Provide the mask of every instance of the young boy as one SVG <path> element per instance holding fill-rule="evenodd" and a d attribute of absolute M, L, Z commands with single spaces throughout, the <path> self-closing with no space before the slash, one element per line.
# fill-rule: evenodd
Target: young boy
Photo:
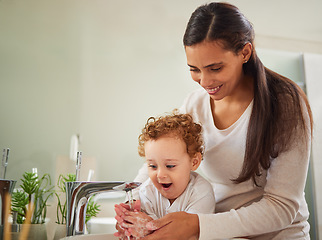
<path fill-rule="evenodd" d="M 116 218 L 120 226 L 126 230 L 127 235 L 131 235 L 138 238 L 143 237 L 149 233 L 145 228 L 145 224 L 150 220 L 160 218 L 171 212 L 183 211 L 189 213 L 214 213 L 215 205 L 214 195 L 212 186 L 202 177 L 198 173 L 194 172 L 199 166 L 202 160 L 203 148 L 203 142 L 201 133 L 202 129 L 201 125 L 194 123 L 192 117 L 188 114 L 173 114 L 156 118 L 153 117 L 149 118 L 139 137 L 139 155 L 146 158 L 149 178 L 138 189 L 136 195 L 138 200 L 135 205 L 141 204 L 141 212 L 136 211 L 132 212 L 127 210 L 124 204 L 116 205 L 115 210 L 117 214 Z M 114 235 L 120 237 L 122 230 Z"/>

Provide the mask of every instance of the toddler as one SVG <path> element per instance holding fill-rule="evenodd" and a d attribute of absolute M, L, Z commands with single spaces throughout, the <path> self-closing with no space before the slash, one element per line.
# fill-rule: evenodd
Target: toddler
<path fill-rule="evenodd" d="M 145 224 L 151 220 L 160 218 L 169 213 L 183 211 L 189 213 L 214 213 L 215 205 L 215 200 L 212 185 L 195 171 L 201 163 L 203 152 L 202 127 L 198 124 L 193 122 L 192 117 L 188 114 L 174 114 L 163 116 L 158 118 L 150 117 L 148 120 L 139 137 L 139 145 L 138 150 L 140 156 L 145 157 L 148 170 L 149 178 L 137 189 L 136 196 L 136 205 L 135 209 L 141 209 L 141 211 L 135 210 L 131 212 L 125 204 L 115 205 L 115 210 L 117 214 L 116 219 L 120 227 L 125 230 L 126 234 L 138 238 L 143 237 L 149 233 L 145 228 Z M 122 230 L 114 235 L 120 237 Z"/>

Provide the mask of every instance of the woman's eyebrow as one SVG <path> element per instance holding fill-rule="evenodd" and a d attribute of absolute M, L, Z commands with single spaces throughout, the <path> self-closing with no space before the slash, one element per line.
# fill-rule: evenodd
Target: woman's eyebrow
<path fill-rule="evenodd" d="M 209 68 L 219 65 L 223 64 L 223 62 L 220 62 L 216 63 L 212 63 L 203 67 L 204 68 Z M 198 68 L 194 66 L 192 66 L 194 65 L 187 64 L 189 67 L 194 68 Z"/>

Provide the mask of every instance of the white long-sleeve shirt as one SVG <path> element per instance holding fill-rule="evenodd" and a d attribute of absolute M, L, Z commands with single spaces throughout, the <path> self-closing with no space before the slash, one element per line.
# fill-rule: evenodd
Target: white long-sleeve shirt
<path fill-rule="evenodd" d="M 309 225 L 307 221 L 309 214 L 307 205 L 304 196 L 304 192 L 310 153 L 310 144 L 306 145 L 303 137 L 298 139 L 298 142 L 293 143 L 288 151 L 282 153 L 272 161 L 270 168 L 266 171 L 262 171 L 262 175 L 256 180 L 260 187 L 255 186 L 252 180 L 236 184 L 230 180 L 239 176 L 244 159 L 247 130 L 252 109 L 253 101 L 239 119 L 227 129 L 219 130 L 214 124 L 210 103 L 210 97 L 204 89 L 199 89 L 188 96 L 179 111 L 193 115 L 194 120 L 202 124 L 204 131 L 205 152 L 203 160 L 199 168 L 213 186 L 216 200 L 216 214 L 198 214 L 199 218 L 200 233 L 199 240 L 222 239 L 247 236 L 253 239 L 267 240 L 292 239 L 309 239 Z M 146 177 L 142 167 L 136 179 L 141 180 Z"/>
<path fill-rule="evenodd" d="M 206 180 L 196 172 L 191 172 L 190 176 L 190 180 L 186 188 L 182 194 L 171 204 L 169 200 L 161 195 L 150 179 L 146 180 L 138 189 L 138 197 L 141 201 L 141 209 L 154 219 L 157 219 L 162 217 L 169 213 L 183 211 L 190 213 L 214 213 L 215 209 L 215 200 L 212 185 Z"/>
<path fill-rule="evenodd" d="M 205 152 L 204 159 L 200 167 L 202 171 L 214 187 L 216 200 L 216 214 L 199 214 L 200 234 L 200 240 L 218 239 L 247 236 L 259 239 L 309 239 L 309 225 L 307 221 L 309 214 L 304 196 L 304 192 L 310 153 L 310 144 L 306 145 L 303 137 L 298 139 L 298 142 L 292 144 L 290 149 L 273 160 L 270 167 L 267 171 L 262 171 L 262 175 L 258 179 L 258 183 L 261 187 L 255 186 L 252 180 L 237 184 L 230 180 L 239 176 L 244 159 L 247 131 L 253 104 L 253 101 L 238 120 L 228 128 L 223 130 L 217 129 L 213 121 L 210 103 L 210 97 L 204 89 L 199 89 L 191 94 L 185 101 L 181 109 L 182 112 L 189 113 L 193 115 L 195 121 L 201 123 L 204 129 Z"/>

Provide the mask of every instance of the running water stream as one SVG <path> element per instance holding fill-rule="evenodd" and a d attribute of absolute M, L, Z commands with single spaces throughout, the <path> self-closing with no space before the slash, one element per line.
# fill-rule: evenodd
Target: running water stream
<path fill-rule="evenodd" d="M 126 192 L 127 193 L 127 197 L 129 201 L 130 210 L 132 210 L 133 212 L 134 208 L 134 201 L 132 191 L 132 189 Z"/>

